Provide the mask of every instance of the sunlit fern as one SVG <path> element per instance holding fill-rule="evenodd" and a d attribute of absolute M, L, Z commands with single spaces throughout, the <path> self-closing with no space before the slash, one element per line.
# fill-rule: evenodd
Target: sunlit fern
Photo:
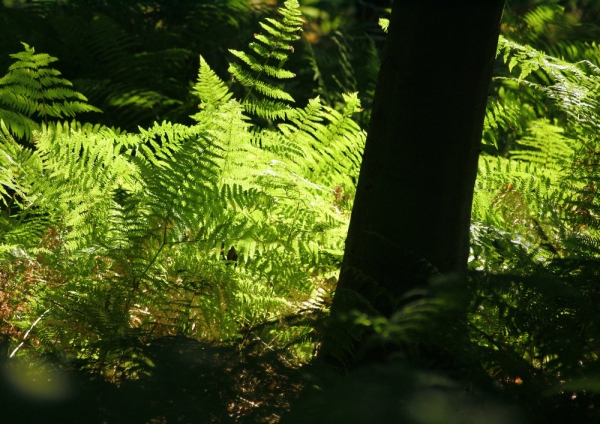
<path fill-rule="evenodd" d="M 286 107 L 287 124 L 262 127 L 251 123 L 247 98 L 238 102 L 201 57 L 199 79 L 192 92 L 200 98 L 200 111 L 193 117 L 197 124 L 191 126 L 162 122 L 129 134 L 102 127 L 62 123 L 44 125 L 35 135 L 33 148 L 20 147 L 6 130 L 1 137 L 3 155 L 0 170 L 0 181 L 5 192 L 12 190 L 19 209 L 5 214 L 0 238 L 3 263 L 21 269 L 22 277 L 34 281 L 35 301 L 28 304 L 18 325 L 25 328 L 47 310 L 34 332 L 43 349 L 57 349 L 87 358 L 98 358 L 97 369 L 108 372 L 110 364 L 130 368 L 137 348 L 150 338 L 168 334 L 183 334 L 209 340 L 231 340 L 241 328 L 297 310 L 313 296 L 320 280 L 331 278 L 339 263 L 335 257 L 341 255 L 348 217 L 348 206 L 342 206 L 342 198 L 352 198 L 366 135 L 351 118 L 361 109 L 356 94 L 345 95 L 346 104 L 339 110 L 321 105 L 317 97 L 304 108 Z M 283 12 L 284 22 L 301 23 L 296 4 L 288 2 Z M 280 44 L 264 44 L 277 53 Z M 34 264 L 35 272 L 26 274 L 29 264 Z M 281 28 L 271 19 L 266 26 Z"/>
<path fill-rule="evenodd" d="M 40 119 L 47 123 L 52 118 L 62 119 L 75 116 L 77 113 L 93 111 L 99 112 L 100 110 L 88 104 L 86 97 L 71 88 L 73 84 L 60 76 L 60 72 L 49 65 L 57 60 L 47 54 L 35 54 L 35 49 L 23 43 L 24 51 L 10 56 L 18 60 L 10 66 L 8 74 L 0 79 L 0 119 L 4 121 L 11 133 L 19 137 L 30 138 L 32 131 L 40 127 L 32 117 Z"/>

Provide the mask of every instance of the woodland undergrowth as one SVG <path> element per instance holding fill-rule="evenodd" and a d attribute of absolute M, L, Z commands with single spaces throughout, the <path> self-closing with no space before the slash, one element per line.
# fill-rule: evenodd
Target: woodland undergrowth
<path fill-rule="evenodd" d="M 339 269 L 365 138 L 357 93 L 327 93 L 330 103 L 317 96 L 299 108 L 287 88 L 299 70 L 285 68 L 302 33 L 303 20 L 296 0 L 287 0 L 276 17 L 267 17 L 246 50 L 230 50 L 230 81 L 221 80 L 203 57 L 199 58 L 199 76 L 191 91 L 199 106 L 191 125 L 164 120 L 131 132 L 72 120 L 79 113 L 100 113 L 51 65 L 56 59 L 25 44 L 0 82 L 0 333 L 14 380 L 26 388 L 32 379 L 56 374 L 50 363 L 32 372 L 28 365 L 40 358 L 50 358 L 63 369 L 77 370 L 70 384 L 79 387 L 85 402 L 60 398 L 61 382 L 46 387 L 65 405 L 73 405 L 73 421 L 81 414 L 108 422 L 143 422 L 188 420 L 201 415 L 209 422 L 276 422 L 311 378 L 300 367 L 314 358 Z M 597 418 L 598 358 L 598 254 L 600 250 L 598 190 L 598 102 L 600 71 L 595 61 L 558 59 L 530 46 L 501 37 L 483 137 L 483 149 L 473 206 L 470 275 L 467 285 L 470 344 L 461 351 L 482 367 L 495 395 L 517 404 L 530 422 L 567 419 L 591 422 Z M 436 314 L 444 299 L 434 294 L 419 304 L 410 303 L 389 320 L 378 317 L 354 317 L 357 323 L 374 328 L 373 344 L 405 343 Z M 346 81 L 352 81 L 352 69 L 344 62 Z M 13 394 L 17 416 L 22 397 Z M 58 413 L 51 405 L 39 414 Z M 529 15 L 531 23 L 548 15 Z"/>

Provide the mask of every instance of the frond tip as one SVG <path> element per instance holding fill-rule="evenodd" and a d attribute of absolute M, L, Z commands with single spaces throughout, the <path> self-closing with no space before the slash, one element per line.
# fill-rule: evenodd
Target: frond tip
<path fill-rule="evenodd" d="M 198 80 L 193 89 L 193 93 L 199 97 L 202 102 L 198 107 L 205 109 L 209 109 L 215 107 L 220 104 L 228 101 L 232 96 L 225 84 L 214 72 L 202 56 L 200 56 L 200 66 Z"/>

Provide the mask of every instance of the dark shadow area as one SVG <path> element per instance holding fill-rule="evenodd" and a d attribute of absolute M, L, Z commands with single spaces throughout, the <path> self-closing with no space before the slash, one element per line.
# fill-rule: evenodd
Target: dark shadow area
<path fill-rule="evenodd" d="M 184 337 L 165 337 L 154 341 L 139 352 L 139 362 L 135 369 L 139 378 L 109 383 L 93 373 L 79 368 L 86 364 L 65 363 L 61 364 L 48 360 L 38 362 L 35 367 L 27 366 L 19 367 L 17 361 L 4 362 L 0 392 L 3 423 L 121 423 L 125 424 L 144 423 L 276 422 L 287 409 L 303 385 L 306 375 L 296 368 L 285 365 L 275 354 L 254 355 L 250 350 L 243 352 L 234 347 L 214 346 Z"/>

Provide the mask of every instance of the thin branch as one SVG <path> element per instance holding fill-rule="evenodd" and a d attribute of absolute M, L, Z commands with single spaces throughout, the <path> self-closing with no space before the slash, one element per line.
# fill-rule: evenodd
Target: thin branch
<path fill-rule="evenodd" d="M 43 317 L 43 316 L 47 314 L 51 309 L 48 309 L 44 312 L 38 317 L 27 331 L 24 336 L 22 341 L 13 351 L 9 356 L 9 358 L 12 358 L 24 344 L 28 337 L 31 331 L 40 321 Z"/>

